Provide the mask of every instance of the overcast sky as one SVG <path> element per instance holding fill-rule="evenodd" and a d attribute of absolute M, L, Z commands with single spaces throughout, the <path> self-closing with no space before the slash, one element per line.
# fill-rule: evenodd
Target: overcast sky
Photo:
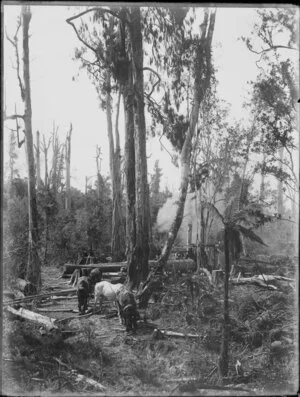
<path fill-rule="evenodd" d="M 73 125 L 71 166 L 72 186 L 84 189 L 85 176 L 91 177 L 90 182 L 94 181 L 93 177 L 96 173 L 95 149 L 96 145 L 102 146 L 102 173 L 108 176 L 108 144 L 105 114 L 100 110 L 95 89 L 84 71 L 79 71 L 79 63 L 73 60 L 75 47 L 79 44 L 72 27 L 66 23 L 66 18 L 78 13 L 78 7 L 36 5 L 32 7 L 32 19 L 30 25 L 30 46 L 33 123 L 33 131 L 39 130 L 41 134 L 48 136 L 52 130 L 53 122 L 58 126 L 61 142 L 65 142 L 65 137 L 71 121 Z M 247 96 L 247 81 L 255 79 L 258 71 L 255 61 L 257 57 L 249 51 L 239 37 L 249 35 L 256 17 L 254 8 L 234 8 L 218 7 L 213 42 L 213 54 L 219 82 L 218 92 L 220 97 L 230 103 L 232 108 L 231 117 L 238 119 L 244 115 L 242 108 L 243 102 Z M 14 54 L 11 44 L 4 39 L 4 78 L 6 98 L 7 114 L 13 114 L 16 102 L 19 113 L 23 110 L 15 70 L 11 67 L 14 62 Z M 157 137 L 148 141 L 147 153 L 148 157 L 148 172 L 152 172 L 155 160 L 160 158 L 160 166 L 164 169 L 163 184 L 167 184 L 170 189 L 174 191 L 178 188 L 178 170 L 171 164 L 170 156 L 159 144 Z M 5 28 L 10 36 L 15 34 L 16 18 L 20 12 L 20 6 L 4 5 L 4 18 Z M 20 150 L 20 166 L 21 176 L 26 175 L 23 146 Z M 4 141 L 7 143 L 10 131 L 4 128 Z M 124 132 L 124 119 L 120 117 L 120 130 Z M 4 145 L 4 160 L 7 161 L 7 144 Z M 166 139 L 163 144 L 171 150 Z M 8 122 L 10 127 L 14 127 L 14 122 Z"/>

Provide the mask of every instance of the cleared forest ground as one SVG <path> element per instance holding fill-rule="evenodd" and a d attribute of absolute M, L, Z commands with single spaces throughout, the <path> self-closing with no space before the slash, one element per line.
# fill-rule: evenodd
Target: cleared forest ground
<path fill-rule="evenodd" d="M 60 300 L 52 300 L 42 306 L 48 311 L 40 313 L 59 319 L 74 317 L 68 324 L 77 331 L 73 336 L 57 343 L 46 336 L 41 336 L 39 327 L 29 322 L 16 319 L 4 312 L 3 324 L 4 340 L 2 364 L 3 390 L 6 395 L 39 394 L 61 394 L 134 395 L 218 395 L 289 394 L 297 392 L 297 314 L 295 310 L 295 292 L 289 284 L 277 282 L 278 290 L 271 290 L 254 285 L 241 285 L 231 286 L 230 296 L 231 318 L 230 365 L 229 375 L 223 386 L 218 376 L 217 365 L 221 339 L 222 309 L 222 286 L 212 287 L 204 275 L 169 275 L 166 282 L 161 303 L 151 302 L 147 310 L 148 324 L 141 321 L 136 334 L 127 334 L 119 323 L 113 303 L 105 305 L 102 313 L 82 318 L 70 311 L 78 309 L 76 295 Z M 58 278 L 62 269 L 44 268 L 43 273 L 44 291 L 68 288 L 66 281 Z M 160 330 L 195 335 L 195 337 L 169 337 L 153 330 L 156 326 Z M 237 359 L 242 363 L 243 374 L 238 375 L 235 366 Z M 42 309 L 36 303 L 28 309 L 35 311 Z M 94 384 L 88 383 L 86 379 L 94 380 Z M 59 309 L 70 310 L 66 312 L 56 311 Z"/>

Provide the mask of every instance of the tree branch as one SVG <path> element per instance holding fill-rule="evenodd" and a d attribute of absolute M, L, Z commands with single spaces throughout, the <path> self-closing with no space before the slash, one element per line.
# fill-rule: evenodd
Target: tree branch
<path fill-rule="evenodd" d="M 18 46 L 18 32 L 21 26 L 21 20 L 19 17 L 18 22 L 18 24 L 15 35 L 14 34 L 14 39 L 11 39 L 8 35 L 7 30 L 6 33 L 6 37 L 8 41 L 12 44 L 15 50 L 17 67 L 16 65 L 17 76 L 21 93 L 21 96 L 23 103 L 25 99 L 25 93 L 23 84 L 21 79 L 20 72 L 20 62 Z"/>
<path fill-rule="evenodd" d="M 4 120 L 17 120 L 15 119 L 20 118 L 24 120 L 25 115 L 21 115 L 15 114 L 14 115 L 6 116 L 5 115 Z"/>
<path fill-rule="evenodd" d="M 108 9 L 104 9 L 101 7 L 93 7 L 78 14 L 74 16 L 67 19 L 66 20 L 67 23 L 71 24 L 71 20 L 72 21 L 90 12 L 94 11 L 98 11 L 102 12 L 102 14 L 108 13 L 117 18 L 129 24 L 129 21 L 125 18 L 119 16 L 119 15 L 112 11 Z"/>
<path fill-rule="evenodd" d="M 77 30 L 75 24 L 70 21 L 76 17 L 73 17 L 66 20 L 66 22 L 72 26 L 75 32 L 77 37 L 81 43 L 82 43 L 92 51 L 96 54 L 97 60 L 98 58 L 97 50 L 91 46 L 81 38 Z"/>
<path fill-rule="evenodd" d="M 141 70 L 147 70 L 151 72 L 156 75 L 158 79 L 154 85 L 153 85 L 150 93 L 148 94 L 146 94 L 148 98 L 151 96 L 154 90 L 158 83 L 159 84 L 161 80 L 161 79 L 160 75 L 155 71 L 151 68 L 149 67 L 145 67 Z"/>
<path fill-rule="evenodd" d="M 269 47 L 271 48 L 264 49 L 260 51 L 257 51 L 253 50 L 253 48 L 248 45 L 247 46 L 248 48 L 251 52 L 259 55 L 273 50 L 276 51 L 276 49 L 280 48 L 284 49 L 288 49 L 292 50 L 299 51 L 298 49 L 293 47 L 282 45 L 274 45 Z"/>

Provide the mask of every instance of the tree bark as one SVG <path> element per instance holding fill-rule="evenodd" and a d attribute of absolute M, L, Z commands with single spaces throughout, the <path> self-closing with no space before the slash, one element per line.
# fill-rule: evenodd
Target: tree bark
<path fill-rule="evenodd" d="M 112 183 L 113 208 L 112 215 L 112 257 L 113 261 L 119 260 L 121 256 L 121 221 L 120 217 L 121 213 L 120 209 L 121 205 L 120 201 L 121 197 L 120 188 L 121 190 L 120 179 L 120 149 L 118 128 L 118 124 L 120 100 L 120 94 L 118 99 L 116 121 L 115 129 L 116 137 L 116 150 L 115 147 L 113 133 L 112 115 L 111 96 L 110 92 L 111 82 L 111 73 L 107 71 L 106 82 L 107 91 L 106 96 L 106 105 L 107 127 L 108 138 L 109 142 L 110 162 L 110 171 Z"/>
<path fill-rule="evenodd" d="M 115 147 L 113 151 L 113 176 L 112 174 L 113 182 L 113 208 L 112 231 L 112 259 L 116 261 L 121 260 L 122 256 L 122 218 L 121 203 L 122 199 L 121 188 L 121 155 L 119 134 L 119 130 L 118 126 L 119 122 L 119 115 L 120 103 L 121 91 L 119 90 L 117 106 L 116 112 L 115 131 Z"/>
<path fill-rule="evenodd" d="M 135 161 L 134 138 L 134 126 L 133 103 L 134 98 L 133 93 L 131 71 L 129 71 L 128 81 L 125 84 L 123 92 L 124 103 L 125 121 L 125 169 L 126 191 L 126 252 L 128 268 L 128 283 L 129 287 L 136 285 L 135 256 L 136 235 L 135 212 L 135 204 L 136 200 L 135 195 Z"/>
<path fill-rule="evenodd" d="M 135 214 L 136 230 L 136 256 L 135 267 L 136 277 L 132 286 L 138 286 L 141 281 L 145 281 L 148 275 L 149 241 L 149 194 L 147 178 L 148 177 L 147 168 L 146 145 L 146 130 L 144 108 L 144 90 L 143 67 L 143 44 L 141 22 L 141 15 L 139 7 L 132 7 L 130 14 L 130 39 L 132 54 L 132 71 L 134 94 L 133 110 L 134 112 L 134 135 L 135 157 L 135 182 L 136 210 Z"/>
<path fill-rule="evenodd" d="M 35 178 L 35 168 L 33 143 L 32 126 L 31 90 L 30 83 L 29 54 L 29 26 L 31 18 L 30 6 L 24 5 L 22 9 L 23 41 L 23 68 L 24 90 L 24 103 L 25 107 L 24 118 L 26 141 L 26 150 L 28 170 L 28 201 L 29 205 L 28 209 L 29 215 L 29 237 L 28 241 L 29 245 L 29 250 L 27 270 L 27 280 L 31 282 L 38 290 L 41 285 L 41 275 L 40 262 L 38 254 L 38 244 L 39 240 L 38 229 L 38 214 L 36 197 Z"/>

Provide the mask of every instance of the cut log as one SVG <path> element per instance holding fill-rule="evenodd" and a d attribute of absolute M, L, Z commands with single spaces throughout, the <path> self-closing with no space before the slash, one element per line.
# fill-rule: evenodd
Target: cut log
<path fill-rule="evenodd" d="M 32 321 L 36 323 L 44 326 L 49 331 L 53 329 L 58 329 L 58 327 L 56 324 L 56 319 L 55 319 L 45 316 L 39 314 L 28 310 L 23 308 L 21 308 L 17 310 L 9 306 L 5 309 L 7 309 L 7 311 L 19 317 Z"/>
<path fill-rule="evenodd" d="M 35 310 L 39 312 L 67 312 L 78 313 L 78 310 L 70 309 L 52 309 L 36 308 Z"/>
<path fill-rule="evenodd" d="M 74 296 L 52 296 L 50 297 L 51 301 L 67 300 L 72 300 L 77 299 L 77 295 L 72 295 Z"/>
<path fill-rule="evenodd" d="M 79 268 L 82 269 L 96 269 L 94 268 L 100 269 L 103 273 L 114 272 L 119 272 L 122 266 L 123 267 L 127 267 L 127 262 L 120 262 L 118 263 L 112 263 L 106 264 L 100 263 L 89 265 L 81 265 L 68 263 L 64 265 L 62 277 L 64 277 L 70 275 L 74 272 L 74 270 Z"/>
<path fill-rule="evenodd" d="M 19 290 L 23 292 L 25 296 L 34 295 L 38 294 L 37 293 L 37 290 L 35 286 L 31 283 L 30 282 L 20 278 L 17 278 L 16 282 L 16 286 Z"/>
<path fill-rule="evenodd" d="M 175 337 L 186 338 L 184 337 L 193 338 L 199 338 L 202 336 L 198 334 L 195 334 L 185 333 L 170 331 L 157 329 L 157 327 L 154 331 L 154 334 L 156 334 L 156 333 L 164 335 L 164 336 Z"/>
<path fill-rule="evenodd" d="M 90 269 L 99 268 L 104 273 L 119 272 L 122 267 L 127 268 L 127 262 L 120 262 L 116 263 L 103 264 L 101 263 L 90 265 L 82 265 L 72 264 L 68 263 L 64 265 L 64 269 L 62 277 L 65 277 L 72 274 L 75 269 L 80 268 Z M 166 265 L 164 269 L 166 271 L 172 271 L 174 270 L 180 272 L 191 272 L 196 270 L 196 264 L 194 260 L 190 259 L 183 259 L 181 260 L 168 260 Z M 150 269 L 156 265 L 158 261 L 150 260 L 149 265 Z"/>
<path fill-rule="evenodd" d="M 265 281 L 271 281 L 278 280 L 290 282 L 296 281 L 294 279 L 282 276 L 276 275 L 270 275 L 262 274 L 257 277 Z"/>

